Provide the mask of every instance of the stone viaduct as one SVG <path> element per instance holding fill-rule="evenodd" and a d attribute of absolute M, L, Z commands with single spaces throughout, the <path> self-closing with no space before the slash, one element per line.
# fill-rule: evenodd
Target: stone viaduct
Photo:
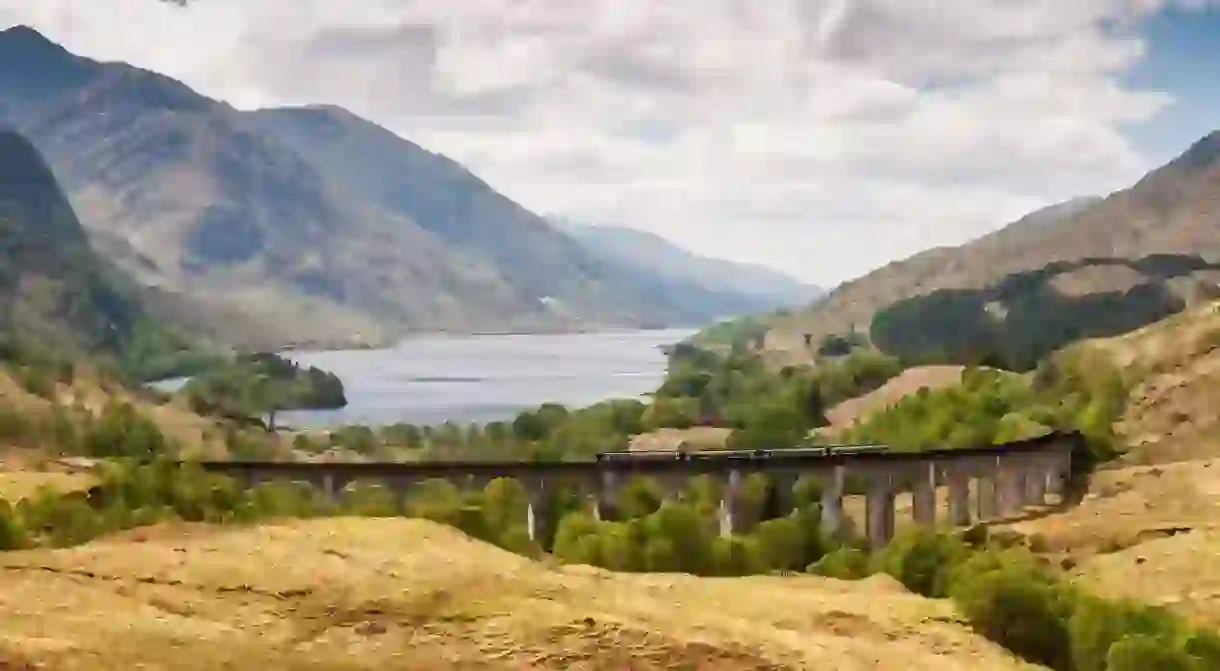
<path fill-rule="evenodd" d="M 895 496 L 905 490 L 911 492 L 913 521 L 926 526 L 949 525 L 958 526 L 1015 515 L 1026 507 L 1046 504 L 1048 494 L 1061 496 L 1071 469 L 1073 448 L 1083 439 L 1075 433 L 1053 433 L 1033 439 L 985 447 L 908 453 L 903 452 L 819 453 L 813 450 L 777 450 L 762 452 L 697 452 L 698 458 L 680 459 L 676 453 L 648 453 L 598 461 L 542 462 L 503 461 L 358 463 L 205 461 L 198 464 L 206 471 L 229 476 L 249 487 L 272 479 L 307 483 L 335 496 L 353 482 L 378 483 L 400 494 L 425 480 L 446 479 L 460 488 L 481 488 L 495 478 L 513 478 L 522 484 L 530 497 L 527 523 L 531 537 L 537 536 L 539 518 L 550 490 L 558 487 L 578 489 L 588 495 L 597 515 L 612 510 L 620 486 L 630 477 L 652 477 L 670 494 L 680 491 L 689 478 L 707 474 L 721 481 L 720 533 L 732 533 L 739 514 L 739 492 L 745 476 L 757 473 L 767 476 L 780 514 L 792 508 L 792 491 L 798 478 L 815 477 L 822 482 L 822 527 L 832 532 L 842 527 L 845 480 L 862 484 L 866 510 L 865 532 L 872 547 L 884 546 L 894 536 Z M 947 492 L 947 518 L 939 519 L 937 487 Z"/>

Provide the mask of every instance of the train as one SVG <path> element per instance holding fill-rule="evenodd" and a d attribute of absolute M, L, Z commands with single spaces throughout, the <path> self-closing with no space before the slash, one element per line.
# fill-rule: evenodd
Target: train
<path fill-rule="evenodd" d="M 676 450 L 632 451 L 600 452 L 596 456 L 597 462 L 608 461 L 686 461 L 710 459 L 767 459 L 773 456 L 818 456 L 825 457 L 852 454 L 871 454 L 888 452 L 889 448 L 885 445 L 869 444 L 867 445 L 830 445 L 775 449 L 736 450 L 729 449 L 717 450 L 685 450 L 680 448 Z"/>

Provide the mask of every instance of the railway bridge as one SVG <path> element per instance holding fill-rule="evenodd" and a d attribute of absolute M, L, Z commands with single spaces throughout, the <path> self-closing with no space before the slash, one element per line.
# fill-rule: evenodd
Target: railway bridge
<path fill-rule="evenodd" d="M 1047 504 L 1047 494 L 1060 496 L 1071 471 L 1073 449 L 1083 440 L 1079 434 L 1055 432 L 1033 439 L 983 447 L 911 453 L 881 449 L 782 449 L 763 451 L 732 451 L 608 453 L 593 461 L 530 461 L 398 462 L 386 463 L 205 461 L 198 464 L 206 471 L 229 476 L 248 487 L 272 480 L 305 482 L 335 496 L 353 482 L 375 482 L 403 495 L 423 480 L 446 479 L 460 488 L 481 488 L 498 477 L 520 481 L 529 496 L 528 529 L 534 539 L 551 490 L 572 487 L 586 494 L 598 516 L 611 514 L 622 483 L 633 476 L 647 476 L 660 483 L 669 496 L 679 493 L 691 477 L 709 475 L 721 482 L 720 530 L 723 535 L 742 530 L 741 491 L 745 477 L 758 473 L 768 477 L 780 515 L 793 509 L 793 490 L 797 479 L 811 477 L 821 481 L 822 527 L 832 533 L 842 527 L 845 483 L 849 478 L 862 486 L 865 499 L 865 532 L 872 547 L 884 546 L 893 537 L 896 494 L 910 491 L 914 522 L 927 526 L 947 525 L 960 526 L 1018 514 L 1024 507 Z M 946 516 L 938 515 L 938 487 L 947 492 Z"/>

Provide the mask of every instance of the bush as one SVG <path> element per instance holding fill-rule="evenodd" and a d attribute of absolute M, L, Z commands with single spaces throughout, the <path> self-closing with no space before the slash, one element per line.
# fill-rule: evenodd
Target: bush
<path fill-rule="evenodd" d="M 1134 635 L 1149 636 L 1165 641 L 1172 641 L 1178 638 L 1178 624 L 1175 618 L 1166 611 L 1126 602 L 1111 602 L 1092 597 L 1080 597 L 1068 625 L 1071 636 L 1071 654 L 1074 668 L 1080 671 L 1105 671 L 1110 668 L 1107 661 L 1110 649 L 1125 637 Z"/>
<path fill-rule="evenodd" d="M 1184 650 L 1166 645 L 1166 641 L 1153 636 L 1137 634 L 1125 637 L 1110 647 L 1105 658 L 1105 671 L 1203 671 L 1203 667 L 1198 666 L 1198 661 Z"/>
<path fill-rule="evenodd" d="M 751 538 L 732 537 L 726 538 L 717 537 L 713 542 L 711 547 L 712 557 L 712 571 L 714 575 L 727 576 L 741 576 L 759 573 L 766 570 L 767 564 L 764 558 L 764 553 L 760 546 L 759 542 Z"/>
<path fill-rule="evenodd" d="M 864 578 L 871 574 L 870 559 L 867 553 L 861 549 L 844 546 L 829 552 L 818 561 L 807 567 L 807 572 L 826 577 L 847 580 L 855 580 Z"/>
<path fill-rule="evenodd" d="M 5 551 L 25 548 L 29 541 L 21 521 L 7 500 L 0 499 L 0 551 Z"/>
<path fill-rule="evenodd" d="M 790 516 L 761 522 L 752 535 L 756 543 L 764 565 L 770 569 L 791 570 L 799 570 L 808 564 L 805 560 L 807 553 L 805 531 L 796 516 Z"/>
<path fill-rule="evenodd" d="M 1067 622 L 1071 614 L 1072 596 L 1033 561 L 992 551 L 986 551 L 963 563 L 953 574 L 953 583 L 949 589 L 954 601 L 977 632 L 1029 661 L 1058 670 L 1067 671 L 1073 668 Z"/>
<path fill-rule="evenodd" d="M 947 597 L 952 573 L 965 560 L 968 551 L 966 546 L 950 537 L 923 530 L 900 534 L 881 552 L 878 562 L 881 569 L 901 582 L 910 590 L 921 595 L 937 598 Z"/>

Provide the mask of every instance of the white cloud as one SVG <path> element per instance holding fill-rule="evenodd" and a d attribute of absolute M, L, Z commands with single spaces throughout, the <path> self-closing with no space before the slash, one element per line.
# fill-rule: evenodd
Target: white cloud
<path fill-rule="evenodd" d="M 1124 125 L 1143 122 L 1169 101 L 1167 95 L 1126 89 L 1119 80 L 1146 50 L 1134 29 L 1140 18 L 1171 3 L 1183 8 L 1209 0 L 504 0 L 198 0 L 185 12 L 148 0 L 0 0 L 0 23 L 28 22 L 78 52 L 159 70 L 242 107 L 319 101 L 342 105 L 467 165 L 502 191 L 536 211 L 652 229 L 698 251 L 773 265 L 821 283 L 832 283 L 929 246 L 963 241 L 1053 200 L 1118 188 L 1149 167 L 1124 136 Z"/>

